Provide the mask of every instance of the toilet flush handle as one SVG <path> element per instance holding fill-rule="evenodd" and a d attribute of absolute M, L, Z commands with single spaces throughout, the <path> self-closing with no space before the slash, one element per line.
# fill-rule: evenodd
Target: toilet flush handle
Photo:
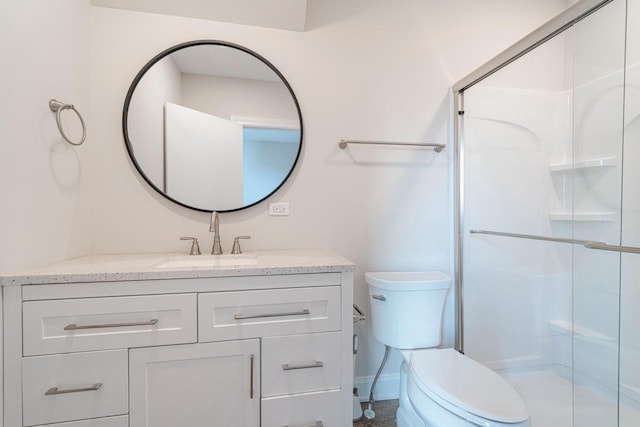
<path fill-rule="evenodd" d="M 386 301 L 386 296 L 384 295 L 372 294 L 374 295 L 371 295 L 372 298 L 381 301 Z"/>

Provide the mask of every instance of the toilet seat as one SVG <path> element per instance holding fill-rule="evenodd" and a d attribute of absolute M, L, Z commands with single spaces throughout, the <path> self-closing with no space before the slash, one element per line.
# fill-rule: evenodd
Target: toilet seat
<path fill-rule="evenodd" d="M 529 414 L 523 401 L 513 387 L 497 373 L 452 349 L 430 349 L 410 352 L 409 374 L 417 386 L 418 390 L 451 412 L 478 425 L 491 425 L 497 423 L 515 424 L 522 423 L 528 420 Z"/>

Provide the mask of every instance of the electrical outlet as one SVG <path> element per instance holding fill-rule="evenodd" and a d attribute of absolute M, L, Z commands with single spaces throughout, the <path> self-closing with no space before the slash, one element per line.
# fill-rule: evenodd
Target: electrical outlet
<path fill-rule="evenodd" d="M 280 202 L 276 203 L 270 203 L 269 206 L 269 215 L 272 216 L 289 216 L 289 203 L 287 202 Z"/>

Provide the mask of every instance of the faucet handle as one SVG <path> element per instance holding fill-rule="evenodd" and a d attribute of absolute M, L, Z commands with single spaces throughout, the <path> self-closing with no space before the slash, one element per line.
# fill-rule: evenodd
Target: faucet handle
<path fill-rule="evenodd" d="M 242 254 L 242 251 L 240 246 L 239 239 L 251 239 L 251 236 L 238 236 L 234 238 L 233 246 L 232 249 L 231 254 Z"/>
<path fill-rule="evenodd" d="M 194 237 L 180 237 L 180 240 L 192 240 L 192 244 L 190 252 L 189 256 L 190 255 L 201 255 L 201 253 L 198 242 L 198 239 Z"/>

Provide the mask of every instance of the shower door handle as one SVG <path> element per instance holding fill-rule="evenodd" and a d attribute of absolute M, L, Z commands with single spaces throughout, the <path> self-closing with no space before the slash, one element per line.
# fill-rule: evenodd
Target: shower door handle
<path fill-rule="evenodd" d="M 640 247 L 625 246 L 613 245 L 609 245 L 604 243 L 598 242 L 589 242 L 582 245 L 586 248 L 590 249 L 610 251 L 627 253 L 640 254 Z"/>
<path fill-rule="evenodd" d="M 578 244 L 588 249 L 602 250 L 627 253 L 640 254 L 640 247 L 614 245 L 610 245 L 603 242 L 551 237 L 524 234 L 499 232 L 483 230 L 470 230 L 469 234 L 484 234 L 508 237 L 536 240 L 555 242 L 561 243 Z M 371 296 L 374 298 L 377 296 Z"/>

